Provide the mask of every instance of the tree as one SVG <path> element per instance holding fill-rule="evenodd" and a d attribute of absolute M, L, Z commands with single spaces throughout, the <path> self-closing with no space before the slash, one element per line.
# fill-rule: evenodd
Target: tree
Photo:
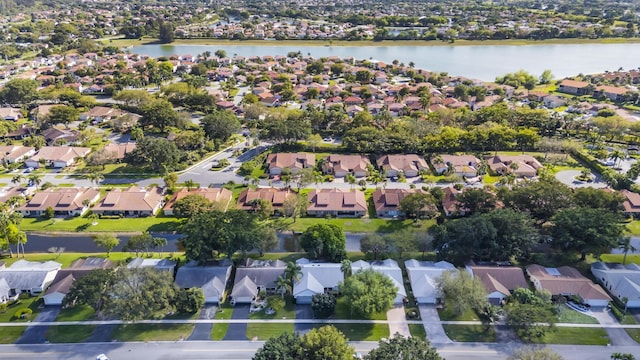
<path fill-rule="evenodd" d="M 623 235 L 625 227 L 621 222 L 621 216 L 604 209 L 600 209 L 577 207 L 558 211 L 551 220 L 553 224 L 551 229 L 552 241 L 553 246 L 563 251 L 575 251 L 581 253 L 581 261 L 585 261 L 587 253 L 591 253 L 597 256 L 604 252 L 608 252 L 611 248 L 617 247 Z"/>
<path fill-rule="evenodd" d="M 286 264 L 286 267 L 284 273 L 286 279 L 288 283 L 287 288 L 291 293 L 295 282 L 299 282 L 302 276 L 302 267 L 295 262 L 291 261 Z"/>
<path fill-rule="evenodd" d="M 176 201 L 173 206 L 173 211 L 175 216 L 179 218 L 190 218 L 196 214 L 200 213 L 205 212 L 211 209 L 213 204 L 206 198 L 198 194 L 190 194 Z"/>
<path fill-rule="evenodd" d="M 367 269 L 359 271 L 346 279 L 343 283 L 339 285 L 340 291 L 350 305 L 351 311 L 366 317 L 376 313 L 386 312 L 392 306 L 398 290 L 389 277 L 379 272 L 372 269 Z"/>
<path fill-rule="evenodd" d="M 201 309 L 205 302 L 205 298 L 203 292 L 201 288 L 192 288 L 188 289 L 178 289 L 176 293 L 175 304 L 176 312 L 181 313 L 188 313 L 192 314 L 196 313 Z"/>
<path fill-rule="evenodd" d="M 164 99 L 157 99 L 145 104 L 141 108 L 141 113 L 142 117 L 139 122 L 141 126 L 151 126 L 157 128 L 163 133 L 167 127 L 173 126 L 180 127 L 181 123 L 180 118 L 170 102 Z"/>
<path fill-rule="evenodd" d="M 486 289 L 478 277 L 473 277 L 465 270 L 460 269 L 455 272 L 444 272 L 438 282 L 437 286 L 442 294 L 442 300 L 447 308 L 452 308 L 456 315 L 460 315 L 470 310 L 479 311 L 488 305 Z"/>
<path fill-rule="evenodd" d="M 315 318 L 326 318 L 330 316 L 334 313 L 336 305 L 336 299 L 334 295 L 326 293 L 320 293 L 312 296 L 311 307 Z"/>
<path fill-rule="evenodd" d="M 542 73 L 539 78 L 539 83 L 542 84 L 549 84 L 554 77 L 550 69 L 545 69 Z"/>
<path fill-rule="evenodd" d="M 104 304 L 109 301 L 111 295 L 110 290 L 115 278 L 115 272 L 111 269 L 95 269 L 73 282 L 72 286 L 63 300 L 63 307 L 82 305 L 88 305 L 94 309 L 97 314 L 101 314 Z"/>
<path fill-rule="evenodd" d="M 360 239 L 360 250 L 367 255 L 372 255 L 374 260 L 377 260 L 379 255 L 384 254 L 388 252 L 388 245 L 383 237 L 376 233 L 372 233 L 366 234 Z"/>
<path fill-rule="evenodd" d="M 629 353 L 616 353 L 618 352 L 611 354 L 611 357 L 609 357 L 613 360 L 634 360 L 636 359 L 634 355 Z M 554 359 L 553 359 L 551 360 L 556 360 Z"/>
<path fill-rule="evenodd" d="M 396 333 L 389 339 L 380 341 L 377 348 L 373 349 L 363 358 L 367 360 L 396 360 L 400 359 L 407 360 L 444 360 L 439 355 L 436 349 L 430 345 L 429 341 L 420 339 L 420 338 L 411 336 L 406 338 Z"/>
<path fill-rule="evenodd" d="M 255 215 L 241 210 L 232 209 L 226 212 L 215 210 L 194 214 L 182 227 L 182 232 L 185 236 L 182 240 L 187 258 L 191 260 L 205 261 L 212 258 L 215 253 L 225 253 L 229 258 L 237 251 L 247 252 L 255 248 L 261 233 L 261 228 Z"/>
<path fill-rule="evenodd" d="M 31 173 L 27 178 L 29 183 L 33 184 L 36 188 L 38 188 L 42 181 L 42 175 Z"/>
<path fill-rule="evenodd" d="M 512 355 L 510 355 L 506 360 L 563 360 L 563 357 L 546 347 L 540 347 L 536 348 L 532 347 L 522 347 L 515 350 Z"/>
<path fill-rule="evenodd" d="M 152 245 L 152 239 L 153 241 L 152 235 L 148 232 L 144 232 L 144 233 L 131 236 L 130 238 L 123 248 L 123 251 L 134 251 L 138 258 L 139 252 L 145 252 L 143 251 L 149 252 L 149 250 Z"/>
<path fill-rule="evenodd" d="M 225 110 L 223 111 L 215 111 L 211 114 L 207 115 L 201 119 L 201 124 L 208 138 L 217 142 L 218 143 L 223 143 L 229 139 L 232 135 L 240 130 L 241 125 L 234 113 Z"/>
<path fill-rule="evenodd" d="M 164 43 L 164 44 L 173 42 L 174 40 L 174 29 L 172 25 L 164 22 L 160 22 L 159 27 L 159 39 L 160 43 Z"/>
<path fill-rule="evenodd" d="M 175 143 L 163 138 L 145 137 L 138 141 L 136 149 L 125 156 L 125 161 L 133 165 L 143 165 L 150 166 L 153 170 L 161 172 L 166 172 L 177 167 L 180 162 L 182 152 L 176 147 Z"/>
<path fill-rule="evenodd" d="M 178 180 L 178 175 L 175 173 L 167 173 L 163 178 L 164 184 L 165 182 L 165 187 L 167 188 L 169 193 L 173 193 L 175 192 Z"/>
<path fill-rule="evenodd" d="M 399 206 L 400 211 L 408 218 L 411 218 L 417 221 L 423 216 L 428 217 L 433 217 L 437 213 L 435 205 L 435 200 L 431 194 L 424 192 L 416 192 L 406 196 L 400 201 Z"/>
<path fill-rule="evenodd" d="M 523 340 L 528 341 L 543 337 L 547 332 L 553 328 L 556 318 L 551 301 L 551 295 L 547 292 L 539 292 L 535 293 L 528 289 L 524 289 L 520 288 L 515 290 L 513 294 L 509 297 L 505 310 L 507 317 L 507 324 L 512 327 Z"/>
<path fill-rule="evenodd" d="M 283 205 L 283 211 L 284 215 L 293 218 L 293 222 L 296 223 L 297 217 L 301 215 L 306 209 L 308 205 L 308 201 L 307 196 L 299 193 L 294 196 L 290 196 L 285 199 Z"/>
<path fill-rule="evenodd" d="M 344 335 L 333 326 L 324 326 L 318 329 L 313 329 L 302 337 L 300 342 L 304 355 L 298 359 L 317 360 L 352 360 L 354 349 L 348 344 Z"/>
<path fill-rule="evenodd" d="M 35 80 L 25 79 L 13 79 L 5 83 L 0 93 L 0 99 L 2 103 L 15 104 L 25 104 L 29 103 L 37 98 L 37 92 L 38 84 Z"/>
<path fill-rule="evenodd" d="M 79 115 L 79 111 L 74 107 L 70 106 L 61 105 L 59 106 L 55 106 L 51 108 L 47 117 L 47 121 L 51 124 L 64 124 L 68 129 L 68 125 L 73 122 L 78 120 Z"/>
<path fill-rule="evenodd" d="M 111 234 L 99 234 L 94 236 L 94 242 L 96 246 L 101 247 L 105 249 L 107 253 L 107 257 L 109 257 L 110 253 L 113 249 L 119 245 L 120 241 L 115 235 Z"/>
<path fill-rule="evenodd" d="M 25 146 L 29 146 L 33 147 L 37 150 L 38 150 L 47 145 L 46 142 L 45 138 L 42 136 L 33 136 L 33 135 L 23 140 L 23 142 Z"/>
<path fill-rule="evenodd" d="M 554 179 L 540 179 L 540 181 L 531 182 L 527 182 L 521 185 L 514 186 L 512 190 L 500 193 L 502 200 L 506 206 L 522 212 L 527 212 L 541 224 L 547 221 L 559 210 L 568 207 L 572 206 L 572 192 L 567 186 Z"/>
<path fill-rule="evenodd" d="M 322 137 L 318 134 L 311 134 L 307 139 L 307 144 L 312 147 L 312 152 L 314 152 L 315 154 L 316 148 L 322 141 Z"/>
<path fill-rule="evenodd" d="M 387 246 L 389 250 L 395 253 L 398 258 L 402 258 L 403 254 L 409 252 L 416 251 L 417 247 L 417 238 L 416 233 L 409 229 L 404 229 L 402 230 L 391 233 L 384 236 Z"/>
<path fill-rule="evenodd" d="M 104 175 L 100 172 L 95 170 L 91 170 L 85 177 L 97 186 L 100 182 L 104 180 Z"/>
<path fill-rule="evenodd" d="M 344 278 L 346 278 L 352 275 L 352 264 L 350 260 L 349 259 L 345 259 L 341 261 L 341 270 L 343 274 Z"/>
<path fill-rule="evenodd" d="M 621 213 L 623 208 L 622 205 L 624 201 L 624 197 L 619 192 L 611 191 L 607 191 L 603 189 L 598 189 L 590 187 L 574 188 L 573 199 L 576 206 L 581 207 L 599 208 L 607 210 L 614 213 Z"/>
<path fill-rule="evenodd" d="M 277 236 L 276 232 L 274 228 L 270 226 L 262 226 L 261 231 L 261 235 L 258 240 L 256 246 L 260 256 L 263 257 L 265 252 L 270 251 L 276 249 L 279 243 L 279 240 Z"/>
<path fill-rule="evenodd" d="M 252 360 L 296 360 L 302 358 L 302 354 L 303 350 L 301 346 L 300 335 L 284 332 L 282 334 L 276 337 L 272 337 L 266 341 L 262 348 L 258 349 Z"/>
<path fill-rule="evenodd" d="M 458 209 L 460 210 L 464 209 L 466 214 L 471 215 L 478 213 L 485 213 L 495 209 L 497 200 L 496 195 L 483 189 L 470 188 L 462 192 L 455 197 L 458 204 Z"/>
<path fill-rule="evenodd" d="M 334 224 L 316 224 L 307 228 L 305 232 L 301 235 L 300 242 L 302 247 L 312 259 L 324 258 L 330 261 L 340 261 L 346 257 L 346 238 L 342 229 Z"/>

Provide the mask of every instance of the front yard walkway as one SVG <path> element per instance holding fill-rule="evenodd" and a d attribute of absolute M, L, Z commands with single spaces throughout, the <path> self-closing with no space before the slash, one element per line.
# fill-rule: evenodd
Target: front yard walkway
<path fill-rule="evenodd" d="M 445 332 L 440 320 L 437 309 L 435 305 L 420 304 L 419 307 L 421 318 L 424 323 L 425 330 L 427 335 L 427 337 L 432 344 L 439 344 L 452 343 L 453 341 L 449 338 Z"/>
<path fill-rule="evenodd" d="M 411 336 L 408 324 L 407 325 L 405 310 L 403 305 L 395 305 L 395 307 L 391 309 L 387 312 L 387 319 L 389 322 L 389 330 L 390 336 L 394 336 L 397 333 L 405 337 Z"/>

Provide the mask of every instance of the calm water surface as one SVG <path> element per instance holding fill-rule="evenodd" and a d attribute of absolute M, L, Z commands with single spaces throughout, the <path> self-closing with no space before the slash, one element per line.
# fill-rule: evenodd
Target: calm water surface
<path fill-rule="evenodd" d="M 506 73 L 524 69 L 536 75 L 540 74 L 546 69 L 550 69 L 556 78 L 560 78 L 574 75 L 604 72 L 605 70 L 614 71 L 621 67 L 625 69 L 640 68 L 640 43 L 622 44 L 567 44 L 512 46 L 368 46 L 277 46 L 275 41 L 274 45 L 260 46 L 234 45 L 230 46 L 212 45 L 141 45 L 130 48 L 131 53 L 145 54 L 155 57 L 176 54 L 183 55 L 187 54 L 196 55 L 208 50 L 212 53 L 219 49 L 225 50 L 230 57 L 236 54 L 242 56 L 284 55 L 294 50 L 316 57 L 324 57 L 333 55 L 341 57 L 353 57 L 357 59 L 374 59 L 390 63 L 395 59 L 405 63 L 414 62 L 416 67 L 424 69 L 488 81 Z"/>

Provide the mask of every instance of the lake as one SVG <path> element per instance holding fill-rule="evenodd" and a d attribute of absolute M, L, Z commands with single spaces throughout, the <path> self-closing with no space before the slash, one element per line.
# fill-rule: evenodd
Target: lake
<path fill-rule="evenodd" d="M 188 54 L 197 55 L 207 51 L 213 53 L 219 49 L 225 50 L 230 57 L 236 54 L 242 56 L 285 55 L 290 52 L 299 51 L 317 58 L 330 56 L 351 57 L 358 59 L 374 59 L 389 63 L 396 59 L 407 64 L 414 61 L 415 67 L 438 72 L 447 72 L 451 75 L 458 75 L 492 82 L 497 76 L 523 69 L 538 76 L 546 69 L 550 69 L 556 79 L 579 74 L 601 73 L 606 70 L 615 71 L 621 67 L 626 70 L 640 67 L 640 43 L 616 44 L 566 44 L 483 46 L 307 46 L 277 46 L 275 40 L 272 45 L 256 46 L 234 45 L 143 45 L 131 47 L 130 53 L 144 54 L 156 57 L 176 54 L 183 55 Z"/>

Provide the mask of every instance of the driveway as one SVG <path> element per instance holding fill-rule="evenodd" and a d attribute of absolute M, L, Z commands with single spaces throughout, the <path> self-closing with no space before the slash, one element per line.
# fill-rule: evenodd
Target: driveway
<path fill-rule="evenodd" d="M 247 323 L 230 323 L 226 334 L 223 340 L 247 340 Z M 242 319 L 244 320 L 249 319 L 249 314 L 250 304 L 239 304 L 234 307 L 231 319 Z"/>
<path fill-rule="evenodd" d="M 295 309 L 296 315 L 296 319 L 313 319 L 313 312 L 311 306 L 312 305 L 296 304 Z M 294 323 L 294 332 L 304 334 L 313 329 L 313 324 L 309 323 Z"/>
<path fill-rule="evenodd" d="M 20 338 L 17 340 L 16 344 L 32 344 L 45 343 L 46 341 L 45 335 L 49 327 L 47 326 L 32 326 L 27 328 Z M 59 313 L 62 307 L 56 306 L 45 306 L 32 321 L 37 322 L 51 322 L 55 320 Z"/>
<path fill-rule="evenodd" d="M 638 345 L 628 334 L 625 329 L 619 328 L 605 328 L 609 338 L 610 344 L 614 346 L 633 346 Z M 619 324 L 618 320 L 614 317 L 612 313 L 609 309 L 602 307 L 591 307 L 592 316 L 596 318 L 600 324 L 605 325 L 612 325 Z"/>
<path fill-rule="evenodd" d="M 390 335 L 393 336 L 397 333 L 405 337 L 411 336 L 410 332 L 409 327 L 406 321 L 406 316 L 404 306 L 400 304 L 401 305 L 395 305 L 393 309 L 388 310 L 387 315 L 387 320 L 390 321 L 389 325 Z"/>
<path fill-rule="evenodd" d="M 583 182 L 575 179 L 576 176 L 580 175 L 581 172 L 577 170 L 566 170 L 564 171 L 559 171 L 555 176 L 557 180 L 572 188 L 587 187 L 599 188 L 603 188 L 607 187 L 607 183 L 598 175 L 591 173 L 594 177 L 594 181 L 590 182 Z"/>
<path fill-rule="evenodd" d="M 421 317 L 424 324 L 425 330 L 428 338 L 432 344 L 441 344 L 452 343 L 452 341 L 446 334 L 441 323 L 440 324 L 440 319 L 435 305 L 421 304 L 419 307 Z"/>
<path fill-rule="evenodd" d="M 208 323 L 199 323 L 195 324 L 194 328 L 191 334 L 187 340 L 191 341 L 196 340 L 211 340 L 211 332 L 214 324 Z M 206 320 L 214 319 L 217 311 L 217 306 L 212 304 L 205 304 L 201 310 L 200 314 L 199 319 Z"/>
<path fill-rule="evenodd" d="M 93 332 L 84 342 L 108 342 L 112 341 L 111 333 L 120 325 L 108 325 L 97 325 L 96 326 Z"/>

